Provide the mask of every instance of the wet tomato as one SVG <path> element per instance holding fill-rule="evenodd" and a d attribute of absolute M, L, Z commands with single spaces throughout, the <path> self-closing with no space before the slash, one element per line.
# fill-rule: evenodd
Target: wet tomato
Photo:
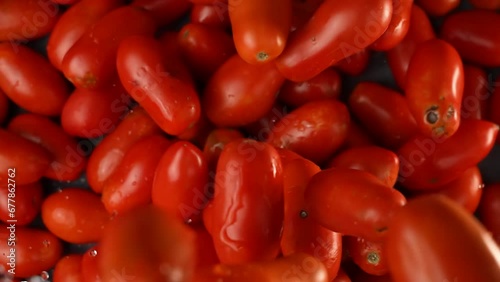
<path fill-rule="evenodd" d="M 61 258 L 57 263 L 54 269 L 52 276 L 52 282 L 83 282 L 82 277 L 81 267 L 82 255 L 78 254 L 70 254 L 72 255 L 67 255 Z"/>
<path fill-rule="evenodd" d="M 100 253 L 99 243 L 90 248 L 82 255 L 81 264 L 81 268 L 82 282 L 101 282 L 102 280 L 99 274 L 99 269 L 98 264 Z"/>
<path fill-rule="evenodd" d="M 392 3 L 393 7 L 393 11 L 390 23 L 387 29 L 382 36 L 373 43 L 370 47 L 375 50 L 383 51 L 392 49 L 401 42 L 406 35 L 408 31 L 410 23 L 410 19 L 413 0 L 393 0 Z"/>
<path fill-rule="evenodd" d="M 193 23 L 197 23 L 212 27 L 217 28 L 224 30 L 229 29 L 231 25 L 228 12 L 226 7 L 221 8 L 222 1 L 212 0 L 215 4 L 195 4 L 192 8 L 190 14 L 190 21 Z"/>

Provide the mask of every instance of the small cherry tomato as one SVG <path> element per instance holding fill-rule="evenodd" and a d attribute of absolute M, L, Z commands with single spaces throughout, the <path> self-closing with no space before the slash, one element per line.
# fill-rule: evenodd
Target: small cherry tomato
<path fill-rule="evenodd" d="M 155 207 L 149 206 L 137 208 L 127 213 L 117 217 L 107 225 L 99 247 L 98 263 L 100 276 L 104 282 L 116 281 L 117 276 L 126 281 L 191 281 L 196 261 L 195 254 L 195 236 L 194 232 L 174 218 Z"/>
<path fill-rule="evenodd" d="M 356 169 L 368 172 L 375 176 L 383 183 L 387 186 L 393 187 L 397 181 L 399 168 L 399 160 L 397 155 L 391 151 L 377 146 L 366 146 L 362 147 L 352 148 L 343 151 L 329 162 L 328 167 L 335 167 Z"/>
<path fill-rule="evenodd" d="M 277 93 L 285 80 L 272 63 L 253 65 L 247 63 L 237 55 L 234 55 L 221 66 L 210 79 L 205 89 L 203 96 L 203 106 L 209 119 L 217 126 L 233 127 L 246 125 L 259 119 L 265 115 L 272 107 L 276 99 Z"/>
<path fill-rule="evenodd" d="M 387 264 L 383 246 L 385 245 L 381 242 L 373 242 L 362 238 L 350 236 L 343 236 L 343 242 L 345 245 L 345 249 L 348 254 L 356 264 L 365 272 L 369 274 L 374 275 L 380 276 L 388 274 L 389 270 Z"/>
<path fill-rule="evenodd" d="M 487 282 L 500 281 L 500 250 L 485 228 L 472 215 L 448 198 L 438 195 L 428 195 L 413 199 L 394 216 L 389 226 L 389 230 L 385 248 L 385 252 L 391 275 L 396 282 L 447 281 L 482 281 Z"/>
<path fill-rule="evenodd" d="M 500 217 L 498 216 L 500 213 L 500 184 L 493 184 L 487 185 L 484 189 L 478 209 L 479 217 L 482 223 L 491 234 L 493 238 L 497 243 L 500 247 Z"/>
<path fill-rule="evenodd" d="M 347 107 L 341 102 L 334 100 L 323 100 L 310 102 L 296 109 L 285 116 L 274 126 L 267 142 L 277 147 L 282 148 L 289 149 L 310 160 L 319 164 L 327 160 L 343 143 L 347 135 L 350 119 Z"/>
<path fill-rule="evenodd" d="M 105 225 L 109 222 L 110 217 L 105 208 L 98 195 L 95 194 L 90 191 L 79 188 L 66 188 L 61 191 L 51 194 L 43 202 L 41 215 L 44 224 L 50 232 L 65 241 L 77 244 L 95 242 L 101 239 Z"/>
<path fill-rule="evenodd" d="M 369 64 L 371 55 L 371 51 L 368 49 L 363 49 L 341 60 L 335 64 L 334 63 L 334 67 L 338 69 L 342 72 L 352 76 L 356 76 L 359 75 L 365 71 Z"/>
<path fill-rule="evenodd" d="M 118 125 L 115 130 L 105 137 L 93 151 L 89 158 L 86 173 L 88 183 L 94 192 L 102 194 L 103 184 L 117 168 L 121 162 L 125 154 L 135 143 L 143 138 L 162 132 L 159 128 L 144 110 L 137 106 L 135 109 L 131 110 L 125 118 Z"/>
<path fill-rule="evenodd" d="M 99 245 L 95 245 L 90 248 L 83 254 L 81 262 L 81 268 L 82 282 L 103 282 L 99 274 L 99 268 L 98 266 L 100 254 L 100 250 Z"/>
<path fill-rule="evenodd" d="M 215 4 L 197 4 L 193 5 L 190 15 L 190 22 L 193 23 L 203 24 L 204 25 L 225 30 L 229 29 L 231 25 L 230 21 L 227 6 L 227 2 L 225 7 L 221 0 L 212 0 Z"/>
<path fill-rule="evenodd" d="M 425 11 L 430 15 L 433 16 L 443 16 L 449 13 L 460 5 L 460 0 L 415 0 L 416 4 L 418 4 Z"/>
<path fill-rule="evenodd" d="M 60 114 L 63 106 L 69 94 L 69 89 L 65 80 L 57 71 L 44 57 L 25 46 L 18 46 L 17 50 L 13 49 L 8 42 L 0 43 L 0 89 L 15 103 L 22 108 L 34 113 L 51 116 L 56 116 Z"/>
<path fill-rule="evenodd" d="M 328 229 L 347 235 L 360 237 L 376 242 L 380 241 L 387 235 L 389 223 L 397 210 L 406 203 L 405 197 L 398 191 L 382 183 L 379 179 L 367 172 L 348 168 L 329 168 L 314 175 L 309 182 L 305 192 L 306 210 L 309 216 Z"/>
<path fill-rule="evenodd" d="M 4 124 L 3 123 L 7 118 L 9 111 L 9 100 L 0 88 L 0 125 Z"/>
<path fill-rule="evenodd" d="M 30 114 L 20 114 L 11 119 L 8 125 L 8 130 L 21 136 L 35 143 L 39 144 L 52 154 L 53 160 L 49 166 L 48 170 L 44 174 L 45 177 L 55 180 L 62 181 L 71 181 L 80 177 L 86 166 L 87 160 L 87 152 L 83 151 L 80 145 L 77 141 L 70 136 L 57 124 L 48 118 L 40 115 Z"/>
<path fill-rule="evenodd" d="M 218 161 L 220 155 L 225 145 L 233 141 L 244 137 L 242 133 L 236 130 L 223 128 L 215 129 L 209 134 L 204 145 L 203 151 L 207 160 L 208 166 L 210 171 L 215 171 Z"/>
<path fill-rule="evenodd" d="M 287 105 L 293 107 L 298 107 L 308 102 L 312 101 L 328 99 L 338 99 L 341 92 L 341 78 L 337 71 L 331 68 L 330 67 L 308 81 L 301 82 L 285 81 L 280 91 L 278 98 Z"/>
<path fill-rule="evenodd" d="M 63 257 L 59 260 L 55 266 L 52 276 L 52 282 L 83 282 L 81 268 L 82 255 L 78 254 L 71 254 Z"/>
<path fill-rule="evenodd" d="M 102 201 L 107 211 L 111 214 L 119 214 L 139 206 L 145 206 L 151 202 L 151 194 L 155 171 L 162 155 L 171 144 L 169 140 L 160 135 L 152 135 L 142 139 L 131 146 L 124 156 L 120 163 L 109 177 L 103 184 Z"/>
<path fill-rule="evenodd" d="M 235 264 L 263 260 L 273 260 L 278 256 L 283 217 L 283 182 L 282 167 L 279 155 L 272 145 L 248 139 L 238 139 L 226 145 L 220 156 L 215 177 L 215 191 L 213 200 L 212 221 L 209 231 L 213 237 L 215 248 L 221 263 Z"/>
<path fill-rule="evenodd" d="M 449 183 L 457 178 L 461 175 L 469 168 L 477 165 L 490 152 L 494 145 L 499 129 L 498 125 L 490 122 L 479 120 L 464 120 L 456 133 L 451 137 L 446 139 L 440 138 L 431 138 L 420 135 L 416 136 L 403 145 L 397 152 L 400 161 L 399 182 L 406 188 L 412 190 L 431 190 Z"/>
<path fill-rule="evenodd" d="M 41 210 L 43 195 L 42 185 L 38 182 L 24 185 L 16 185 L 13 182 L 9 183 L 8 181 L 4 184 L 0 185 L 0 202 L 7 204 L 0 206 L 0 219 L 5 223 L 15 218 L 17 226 L 28 225 L 34 220 Z M 10 199 L 14 199 L 15 213 L 9 212 L 9 194 L 12 196 L 15 190 L 15 198 L 10 197 Z M 12 213 L 14 218 L 10 217 Z"/>
<path fill-rule="evenodd" d="M 371 49 L 380 51 L 384 51 L 389 50 L 393 48 L 401 42 L 406 35 L 408 31 L 410 23 L 411 10 L 413 4 L 413 0 L 393 0 L 392 3 L 393 7 L 393 11 L 390 24 L 388 28 L 381 37 L 374 42 L 370 47 Z"/>
<path fill-rule="evenodd" d="M 14 277 L 20 277 L 24 278 L 38 275 L 43 271 L 47 271 L 55 266 L 63 252 L 63 246 L 60 240 L 55 236 L 49 232 L 38 229 L 16 226 L 16 224 L 0 225 L 0 240 L 3 244 L 0 244 L 0 266 L 5 269 L 9 269 L 13 268 L 15 272 Z"/>
<path fill-rule="evenodd" d="M 464 88 L 461 111 L 461 119 L 485 119 L 487 114 L 488 99 L 490 96 L 487 73 L 483 69 L 470 65 L 464 65 Z"/>
<path fill-rule="evenodd" d="M 500 1 L 498 0 L 469 0 L 469 3 L 474 7 L 479 9 L 483 9 L 496 10 L 500 9 Z"/>
<path fill-rule="evenodd" d="M 150 16 L 154 19 L 156 23 L 159 27 L 164 26 L 170 24 L 179 19 L 188 11 L 191 6 L 190 0 L 133 0 L 130 5 L 138 8 L 143 9 L 148 12 Z"/>
<path fill-rule="evenodd" d="M 448 137 L 454 135 L 460 124 L 460 115 L 464 84 L 464 77 L 462 61 L 458 53 L 451 45 L 440 39 L 432 39 L 421 44 L 417 47 L 408 67 L 407 80 L 405 87 L 405 94 L 409 108 L 413 115 L 416 121 L 420 132 L 426 136 Z"/>
<path fill-rule="evenodd" d="M 32 142 L 16 134 L 0 128 L 0 161 L 0 179 L 1 183 L 15 183 L 17 185 L 29 184 L 40 180 L 49 167 L 53 160 L 53 156 L 44 148 L 40 145 Z M 13 179 L 13 181 L 8 182 L 8 178 Z"/>

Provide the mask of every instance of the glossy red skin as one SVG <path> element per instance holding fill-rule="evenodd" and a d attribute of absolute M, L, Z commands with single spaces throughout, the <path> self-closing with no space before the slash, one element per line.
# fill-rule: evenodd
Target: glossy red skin
<path fill-rule="evenodd" d="M 123 4 L 124 0 L 109 0 L 105 1 L 99 0 L 83 0 L 70 7 L 68 10 L 63 13 L 59 20 L 55 25 L 53 30 L 51 33 L 46 47 L 48 59 L 57 69 L 61 69 L 62 62 L 66 54 L 69 50 L 85 33 L 88 30 L 105 15 L 112 10 L 117 8 Z"/>
<path fill-rule="evenodd" d="M 381 37 L 374 42 L 370 47 L 371 49 L 381 51 L 385 51 L 389 50 L 393 48 L 401 42 L 406 35 L 408 31 L 410 23 L 411 10 L 413 4 L 413 0 L 392 0 L 393 8 L 393 12 L 390 23 L 388 28 Z"/>
<path fill-rule="evenodd" d="M 451 45 L 440 39 L 432 39 L 419 45 L 412 57 L 407 74 L 407 81 L 405 87 L 405 95 L 410 111 L 413 115 L 417 123 L 420 133 L 426 136 L 431 137 L 435 135 L 437 137 L 444 136 L 445 138 L 454 135 L 460 124 L 460 115 L 464 84 L 464 74 L 462 61 L 458 53 Z M 438 116 L 435 123 L 431 123 L 427 122 L 426 117 L 428 111 L 434 111 Z"/>
<path fill-rule="evenodd" d="M 351 280 L 347 275 L 345 271 L 341 268 L 340 267 L 338 274 L 332 281 L 333 282 L 351 282 Z"/>
<path fill-rule="evenodd" d="M 462 207 L 468 211 L 472 214 L 475 212 L 478 206 L 484 189 L 484 185 L 479 168 L 475 166 L 466 170 L 463 174 L 453 181 L 447 184 L 437 188 L 435 191 L 423 192 L 423 194 L 440 194 L 446 196 L 462 206 Z"/>
<path fill-rule="evenodd" d="M 137 142 L 143 138 L 162 132 L 159 128 L 144 110 L 139 107 L 137 107 L 129 112 L 127 116 L 119 123 L 115 130 L 105 137 L 93 151 L 88 161 L 86 173 L 88 183 L 92 190 L 97 193 L 102 193 L 103 184 L 116 169 L 121 162 L 126 152 Z"/>
<path fill-rule="evenodd" d="M 290 281 L 313 282 L 328 282 L 329 280 L 325 266 L 315 257 L 302 253 L 296 253 L 286 257 L 281 257 L 272 261 L 262 261 L 251 263 L 235 265 L 221 264 L 215 265 L 211 267 L 204 268 L 196 272 L 193 282 L 209 282 L 213 281 L 236 282 L 271 281 Z"/>
<path fill-rule="evenodd" d="M 63 257 L 59 260 L 54 269 L 52 276 L 52 282 L 83 282 L 81 268 L 82 255 L 78 254 L 71 254 Z"/>
<path fill-rule="evenodd" d="M 343 143 L 347 135 L 350 119 L 348 111 L 346 106 L 340 102 L 335 100 L 318 101 L 310 102 L 298 108 L 287 115 L 275 125 L 269 137 L 267 142 L 276 147 L 289 149 L 310 160 L 318 164 L 327 160 Z M 319 147 L 317 144 L 323 144 Z"/>
<path fill-rule="evenodd" d="M 303 27 L 309 20 L 317 9 L 325 0 L 292 0 L 292 23 L 290 28 L 290 32 L 293 32 Z"/>
<path fill-rule="evenodd" d="M 192 8 L 190 14 L 190 22 L 202 24 L 208 26 L 225 30 L 229 29 L 231 25 L 227 8 L 227 6 L 221 6 L 220 1 L 211 0 L 217 4 L 195 4 Z"/>
<path fill-rule="evenodd" d="M 443 196 L 421 196 L 412 200 L 395 215 L 390 225 L 385 250 L 391 275 L 395 281 L 451 281 L 455 280 L 472 281 L 483 281 L 487 282 L 500 281 L 500 250 L 485 228 L 472 215 L 451 200 Z M 411 245 L 419 248 L 407 248 Z"/>
<path fill-rule="evenodd" d="M 375 242 L 367 240 L 362 238 L 350 236 L 344 236 L 343 241 L 345 249 L 348 254 L 357 265 L 365 272 L 369 274 L 379 276 L 387 274 L 389 270 L 387 264 L 382 242 Z"/>
<path fill-rule="evenodd" d="M 497 47 L 500 45 L 500 36 L 495 27 L 500 25 L 500 15 L 493 11 L 479 10 L 473 11 L 461 11 L 447 17 L 441 29 L 441 37 L 455 47 L 463 59 L 470 62 L 484 66 L 491 67 L 495 67 L 500 66 L 500 52 Z"/>
<path fill-rule="evenodd" d="M 172 215 L 181 222 L 194 225 L 199 225 L 202 221 L 202 211 L 214 192 L 210 190 L 208 164 L 203 152 L 194 145 L 186 141 L 178 141 L 170 146 L 162 155 L 156 169 L 152 186 L 152 203 L 166 212 Z"/>
<path fill-rule="evenodd" d="M 340 266 L 342 254 L 342 235 L 327 229 L 320 225 L 311 218 L 307 217 L 303 218 L 300 213 L 305 209 L 306 204 L 304 198 L 304 193 L 308 183 L 312 176 L 321 171 L 320 167 L 309 161 L 304 159 L 300 159 L 289 162 L 284 168 L 283 174 L 284 192 L 284 201 L 285 207 L 283 229 L 281 241 L 281 249 L 283 256 L 288 256 L 300 252 L 313 256 L 323 263 L 327 269 L 329 280 L 337 276 Z"/>
<path fill-rule="evenodd" d="M 279 73 L 273 63 L 255 65 L 251 65 L 247 63 L 237 55 L 234 55 L 221 66 L 210 79 L 204 91 L 203 98 L 203 106 L 210 121 L 220 127 L 236 127 L 246 125 L 258 120 L 270 111 L 276 99 L 277 93 L 284 81 L 284 77 Z"/>
<path fill-rule="evenodd" d="M 53 234 L 67 242 L 78 244 L 96 242 L 101 239 L 104 229 L 110 218 L 99 196 L 90 191 L 79 188 L 66 188 L 61 191 L 50 195 L 44 200 L 42 207 L 41 214 L 43 222 L 47 229 Z"/>
<path fill-rule="evenodd" d="M 195 229 L 196 235 L 196 268 L 208 267 L 219 263 L 219 261 L 214 245 L 211 234 L 203 227 L 199 227 Z"/>
<path fill-rule="evenodd" d="M 201 112 L 199 99 L 193 84 L 185 80 L 183 76 L 171 75 L 169 69 L 167 59 L 169 58 L 163 52 L 161 43 L 152 37 L 146 36 L 131 36 L 122 41 L 118 50 L 117 61 L 117 66 L 120 79 L 127 92 L 143 107 L 162 130 L 171 135 L 177 135 L 182 133 L 191 127 L 200 119 Z"/>
<path fill-rule="evenodd" d="M 7 120 L 6 119 L 9 112 L 9 100 L 5 94 L 0 89 L 0 125 Z"/>
<path fill-rule="evenodd" d="M 14 277 L 30 277 L 35 275 L 39 275 L 42 271 L 48 271 L 55 266 L 57 262 L 62 255 L 63 251 L 63 247 L 61 241 L 52 234 L 47 231 L 31 228 L 15 226 L 15 245 L 9 246 L 8 239 L 10 235 L 10 230 L 6 228 L 11 225 L 3 225 L 0 229 L 0 240 L 5 243 L 0 244 L 0 265 L 6 269 L 10 269 L 8 264 L 9 260 L 8 256 L 11 248 L 15 248 L 15 273 Z"/>
<path fill-rule="evenodd" d="M 60 9 L 57 5 L 48 1 L 26 0 L 6 0 L 1 2 L 0 7 L 0 41 L 9 41 L 13 48 L 17 48 L 21 45 L 13 41 L 18 41 L 25 43 L 30 40 L 42 37 L 50 33 L 59 19 Z"/>
<path fill-rule="evenodd" d="M 500 1 L 498 0 L 469 0 L 469 2 L 472 6 L 476 8 L 483 9 L 496 10 L 500 8 Z"/>
<path fill-rule="evenodd" d="M 230 8 L 228 10 L 231 23 L 233 38 L 236 49 L 241 58 L 249 64 L 261 64 L 273 61 L 283 52 L 287 41 L 292 19 L 292 0 L 277 0 L 273 1 L 261 0 L 245 1 L 233 0 L 229 0 L 228 4 Z"/>
<path fill-rule="evenodd" d="M 342 149 L 357 148 L 355 147 L 370 146 L 375 144 L 375 143 L 372 139 L 372 137 L 368 135 L 366 131 L 362 128 L 353 120 L 351 120 L 348 130 L 346 138 L 341 148 Z"/>
<path fill-rule="evenodd" d="M 131 99 L 120 84 L 116 84 L 96 90 L 91 90 L 79 88 L 75 89 L 66 102 L 63 108 L 61 116 L 61 124 L 65 131 L 71 135 L 84 138 L 98 138 L 113 131 L 119 123 L 122 116 L 127 113 Z"/>
<path fill-rule="evenodd" d="M 393 187 L 397 181 L 399 168 L 399 160 L 397 155 L 391 151 L 377 146 L 366 146 L 362 147 L 352 148 L 343 151 L 329 162 L 327 167 L 335 167 L 356 169 L 368 172 L 375 176 L 383 183 L 387 186 Z"/>
<path fill-rule="evenodd" d="M 460 0 L 416 0 L 415 2 L 428 14 L 431 16 L 443 16 L 449 13 L 460 5 Z"/>
<path fill-rule="evenodd" d="M 194 77 L 193 79 L 192 72 L 187 65 L 182 57 L 182 48 L 179 42 L 179 32 L 173 31 L 166 31 L 160 36 L 159 41 L 161 46 L 162 58 L 163 65 L 165 68 L 165 72 L 172 75 L 188 84 L 195 85 Z"/>
<path fill-rule="evenodd" d="M 138 207 L 148 205 L 151 201 L 151 194 L 155 170 L 164 152 L 171 144 L 169 140 L 160 135 L 152 135 L 142 139 L 131 146 L 119 164 L 103 185 L 102 200 L 107 211 L 111 214 L 120 214 Z"/>
<path fill-rule="evenodd" d="M 392 0 L 377 0 L 373 1 L 359 0 L 339 2 L 334 0 L 325 0 L 304 27 L 297 31 L 291 36 L 283 53 L 276 61 L 279 71 L 288 79 L 294 81 L 304 81 L 312 78 L 328 67 L 349 56 L 360 51 L 370 45 L 383 34 L 389 25 L 392 13 Z M 372 32 L 374 23 L 377 28 Z"/>
<path fill-rule="evenodd" d="M 341 60 L 334 65 L 334 67 L 340 70 L 340 71 L 349 75 L 355 76 L 359 75 L 365 71 L 368 66 L 370 59 L 371 55 L 371 51 L 368 49 L 362 49 L 362 50 L 348 57 Z"/>
<path fill-rule="evenodd" d="M 461 119 L 486 119 L 487 114 L 488 100 L 490 96 L 489 85 L 487 73 L 482 69 L 478 67 L 470 65 L 464 65 L 464 89 L 462 102 L 461 115 Z"/>
<path fill-rule="evenodd" d="M 19 46 L 14 50 L 8 42 L 0 43 L 0 89 L 15 103 L 22 108 L 31 112 L 51 116 L 56 116 L 60 114 L 63 106 L 69 94 L 69 89 L 65 80 L 51 64 L 41 55 L 25 46 Z M 42 68 L 45 71 L 41 72 Z"/>
<path fill-rule="evenodd" d="M 133 0 L 130 5 L 136 7 L 143 9 L 148 12 L 155 21 L 158 26 L 164 26 L 170 24 L 179 19 L 186 14 L 191 6 L 190 0 Z"/>
<path fill-rule="evenodd" d="M 141 281 L 175 281 L 181 279 L 180 281 L 191 281 L 195 265 L 195 235 L 193 231 L 184 225 L 155 207 L 149 205 L 119 216 L 107 225 L 104 235 L 99 245 L 98 265 L 102 281 L 114 281 L 121 273 L 122 280 Z"/>
<path fill-rule="evenodd" d="M 273 128 L 283 117 L 289 113 L 290 109 L 277 101 L 270 111 L 263 117 L 258 120 L 243 127 L 243 131 L 248 134 L 249 138 L 251 138 L 260 141 L 265 141 L 270 135 Z"/>
<path fill-rule="evenodd" d="M 285 81 L 280 91 L 279 100 L 291 107 L 298 107 L 308 102 L 327 99 L 338 99 L 341 92 L 341 78 L 338 72 L 332 68 L 328 68 L 308 81 L 301 82 Z"/>
<path fill-rule="evenodd" d="M 405 197 L 398 191 L 382 183 L 379 179 L 365 171 L 343 168 L 329 168 L 318 173 L 312 177 L 305 191 L 306 210 L 313 219 L 326 228 L 347 235 L 355 236 L 378 242 L 384 239 L 387 234 L 387 227 L 398 208 L 406 203 Z M 332 214 L 337 215 L 332 218 Z"/>
<path fill-rule="evenodd" d="M 500 218 L 498 215 L 500 212 L 500 186 L 498 183 L 487 185 L 484 189 L 483 193 L 478 209 L 478 214 L 480 219 L 482 223 L 485 227 L 491 234 L 496 243 L 500 246 Z"/>
<path fill-rule="evenodd" d="M 464 173 L 467 169 L 476 165 L 487 156 L 493 147 L 498 133 L 498 126 L 490 122 L 479 120 L 463 120 L 459 129 L 453 136 L 445 140 L 437 138 L 433 139 L 419 135 L 411 139 L 397 151 L 400 162 L 399 182 L 408 189 L 413 190 L 428 190 L 435 189 L 449 183 L 457 178 Z"/>
<path fill-rule="evenodd" d="M 5 204 L 0 207 L 0 220 L 5 223 L 9 220 L 13 219 L 17 220 L 16 226 L 28 225 L 34 220 L 39 213 L 42 204 L 43 194 L 42 185 L 38 182 L 25 185 L 10 185 L 6 182 L 0 186 L 0 201 L 7 204 Z M 15 218 L 11 218 L 9 215 L 9 202 L 8 198 L 9 192 L 15 190 L 15 202 L 10 203 L 15 205 Z"/>
<path fill-rule="evenodd" d="M 401 89 L 405 89 L 407 72 L 410 60 L 419 44 L 436 37 L 433 27 L 427 14 L 418 6 L 414 4 L 411 10 L 409 29 L 403 40 L 393 48 L 387 51 L 386 54 L 388 63 L 397 84 Z"/>
<path fill-rule="evenodd" d="M 178 39 L 182 55 L 195 77 L 202 81 L 207 81 L 223 63 L 236 53 L 233 41 L 230 35 L 224 31 L 219 29 L 201 24 L 189 23 L 182 27 L 178 34 Z"/>
<path fill-rule="evenodd" d="M 215 127 L 208 119 L 202 111 L 200 118 L 194 125 L 194 126 L 188 129 L 182 133 L 176 136 L 180 140 L 189 141 L 193 144 L 200 148 L 202 148 L 205 143 L 207 138 L 210 133 Z"/>
<path fill-rule="evenodd" d="M 280 239 L 283 217 L 283 179 L 281 162 L 277 151 L 268 144 L 248 139 L 239 139 L 226 145 L 221 153 L 217 167 L 215 178 L 215 190 L 210 231 L 213 237 L 214 245 L 221 263 L 230 264 L 237 264 L 258 261 L 272 260 L 277 257 L 280 247 Z"/>
<path fill-rule="evenodd" d="M 97 89 L 107 85 L 116 75 L 116 58 L 118 47 L 122 40 L 130 36 L 137 35 L 147 35 L 152 36 L 156 30 L 156 25 L 147 12 L 139 8 L 130 6 L 125 6 L 116 9 L 107 14 L 100 19 L 89 29 L 85 33 L 68 51 L 63 59 L 61 68 L 66 78 L 79 88 L 93 89 Z M 123 28 L 123 22 L 133 22 L 134 24 L 127 28 Z"/>
<path fill-rule="evenodd" d="M 223 128 L 219 128 L 211 131 L 211 132 L 208 136 L 206 141 L 203 147 L 203 152 L 207 161 L 208 165 L 210 171 L 215 171 L 218 161 L 220 155 L 225 145 L 233 141 L 244 137 L 242 133 L 236 130 Z"/>
<path fill-rule="evenodd" d="M 44 174 L 45 177 L 55 180 L 62 181 L 71 181 L 80 177 L 86 166 L 87 160 L 87 152 L 84 152 L 75 139 L 70 136 L 57 124 L 48 118 L 40 115 L 32 114 L 20 114 L 11 119 L 7 127 L 9 131 L 17 134 L 37 144 L 39 144 L 52 154 L 53 160 L 49 166 L 48 170 Z"/>
<path fill-rule="evenodd" d="M 16 134 L 0 128 L 0 183 L 7 183 L 10 174 L 15 175 L 14 180 L 17 186 L 36 182 L 44 175 L 53 159 L 53 156 L 44 148 L 40 145 L 32 142 Z M 14 173 L 8 169 L 15 169 Z"/>
<path fill-rule="evenodd" d="M 83 254 L 81 262 L 81 266 L 82 282 L 101 282 L 102 280 L 99 274 L 98 264 L 100 256 L 100 250 L 99 243 L 90 248 Z"/>

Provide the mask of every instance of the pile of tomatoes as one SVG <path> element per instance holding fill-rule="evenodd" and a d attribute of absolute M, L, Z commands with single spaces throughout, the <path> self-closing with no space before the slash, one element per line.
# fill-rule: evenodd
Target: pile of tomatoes
<path fill-rule="evenodd" d="M 490 0 L 384 0 L 0 0 L 0 271 L 3 281 L 23 281 L 41 274 L 55 282 L 169 281 L 174 282 L 390 282 L 499 282 L 500 274 L 500 184 L 484 184 L 478 165 L 496 145 L 500 121 L 500 82 L 493 75 L 500 64 L 500 0 Z M 375 56 L 385 56 L 395 83 L 361 79 L 349 90 L 344 81 L 360 78 Z M 72 252 L 74 245 L 88 246 L 81 252 Z"/>

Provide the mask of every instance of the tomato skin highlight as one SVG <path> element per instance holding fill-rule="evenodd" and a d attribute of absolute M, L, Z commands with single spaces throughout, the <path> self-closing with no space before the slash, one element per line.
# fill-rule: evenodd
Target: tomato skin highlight
<path fill-rule="evenodd" d="M 393 11 L 390 24 L 388 28 L 381 37 L 374 42 L 370 47 L 371 49 L 380 51 L 384 51 L 389 50 L 393 48 L 401 42 L 406 35 L 408 31 L 410 23 L 411 7 L 412 9 L 413 0 L 393 0 L 392 3 L 393 7 Z"/>
<path fill-rule="evenodd" d="M 292 34 L 283 53 L 276 61 L 278 69 L 287 79 L 298 82 L 310 79 L 328 67 L 349 56 L 362 50 L 379 38 L 386 30 L 390 23 L 392 11 L 392 0 L 377 0 L 373 1 L 359 0 L 349 1 L 340 3 L 334 0 L 325 0 L 318 8 L 306 25 Z M 370 31 L 369 36 L 363 28 L 368 29 L 371 23 L 377 24 L 375 31 Z M 360 37 L 364 38 L 363 42 L 359 42 Z"/>
<path fill-rule="evenodd" d="M 486 230 L 475 218 L 453 201 L 443 196 L 433 195 L 418 197 L 409 201 L 407 205 L 396 213 L 389 227 L 388 236 L 386 243 L 387 260 L 391 274 L 395 282 L 432 281 L 451 281 L 455 280 L 492 282 L 500 280 L 500 250 Z M 407 246 L 418 246 L 418 248 L 411 248 Z"/>
<path fill-rule="evenodd" d="M 221 8 L 221 1 L 214 1 L 213 0 L 214 4 L 196 4 L 192 7 L 190 15 L 190 23 L 197 23 L 216 28 L 223 30 L 229 30 L 231 25 L 227 9 L 223 6 Z"/>

